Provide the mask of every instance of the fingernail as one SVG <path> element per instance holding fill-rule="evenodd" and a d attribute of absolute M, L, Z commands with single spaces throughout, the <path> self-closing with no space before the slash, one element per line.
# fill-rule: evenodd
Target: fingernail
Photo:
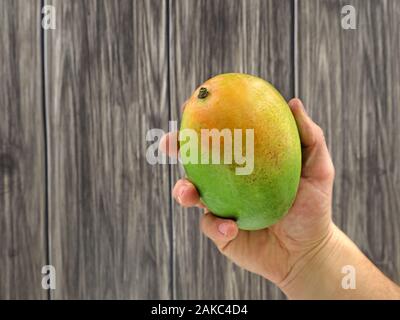
<path fill-rule="evenodd" d="M 218 226 L 218 230 L 222 235 L 227 236 L 229 227 L 229 223 L 222 223 Z"/>
<path fill-rule="evenodd" d="M 176 197 L 177 201 L 181 204 L 182 202 L 182 198 L 185 191 L 185 188 L 181 188 L 178 193 Z"/>

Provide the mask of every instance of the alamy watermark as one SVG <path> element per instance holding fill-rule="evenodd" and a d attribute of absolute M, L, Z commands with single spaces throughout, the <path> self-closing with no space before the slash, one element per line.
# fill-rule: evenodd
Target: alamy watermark
<path fill-rule="evenodd" d="M 55 290 L 56 288 L 56 271 L 54 266 L 50 265 L 45 265 L 44 267 L 43 265 L 41 272 L 43 275 L 41 284 L 43 289 L 45 290 L 49 290 L 50 289 Z"/>
<path fill-rule="evenodd" d="M 165 133 L 161 128 L 149 129 L 146 135 L 146 141 L 153 143 L 147 148 L 146 155 L 147 162 L 152 165 L 159 164 L 175 164 L 178 162 L 185 164 L 235 164 L 235 175 L 250 175 L 254 169 L 254 129 L 201 129 L 197 131 L 193 129 L 186 129 L 180 130 L 177 139 L 180 144 L 180 151 L 178 159 L 169 158 L 159 150 L 160 142 Z M 170 132 L 177 132 L 177 121 L 169 121 L 169 128 Z M 170 151 L 174 148 L 173 144 L 178 142 L 170 140 L 168 147 Z"/>
<path fill-rule="evenodd" d="M 356 10 L 354 6 L 350 5 L 346 5 L 342 7 L 341 12 L 342 16 L 341 23 L 341 27 L 346 30 L 351 29 L 355 29 L 357 28 L 356 23 Z"/>
<path fill-rule="evenodd" d="M 346 265 L 342 267 L 341 272 L 346 275 L 342 278 L 341 284 L 342 288 L 347 290 L 350 289 L 356 289 L 356 270 L 354 266 L 350 265 Z"/>

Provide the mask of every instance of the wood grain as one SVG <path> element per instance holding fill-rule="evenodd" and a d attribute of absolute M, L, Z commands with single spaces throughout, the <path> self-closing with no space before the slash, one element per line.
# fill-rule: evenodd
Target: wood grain
<path fill-rule="evenodd" d="M 46 86 L 49 124 L 49 139 L 50 159 L 49 163 L 50 259 L 57 269 L 57 289 L 52 297 L 59 299 L 87 299 L 170 298 L 171 257 L 169 206 L 169 179 L 167 166 L 151 166 L 145 159 L 147 144 L 145 138 L 148 128 L 168 128 L 166 29 L 166 2 L 141 0 L 103 1 L 55 1 L 48 1 L 57 8 L 57 29 L 46 34 L 47 76 Z"/>
<path fill-rule="evenodd" d="M 264 78 L 273 83 L 288 100 L 296 93 L 303 100 L 310 115 L 324 130 L 336 169 L 334 193 L 334 220 L 384 273 L 396 281 L 400 281 L 400 123 L 400 63 L 397 56 L 400 51 L 400 0 L 350 0 L 346 1 L 310 0 L 227 0 L 45 0 L 56 7 L 56 30 L 44 31 L 44 53 L 41 48 L 40 0 L 0 0 L 0 215 L 0 299 L 46 299 L 48 293 L 41 288 L 41 266 L 50 263 L 56 267 L 57 289 L 51 292 L 51 298 L 60 299 L 281 299 L 285 296 L 269 282 L 232 264 L 199 231 L 200 210 L 180 208 L 170 197 L 172 186 L 184 173 L 180 166 L 150 165 L 146 160 L 146 132 L 153 128 L 168 129 L 168 120 L 180 120 L 180 107 L 198 85 L 214 75 L 225 72 L 247 72 Z M 346 4 L 354 5 L 357 15 L 357 30 L 341 29 L 341 8 Z M 48 198 L 48 218 L 46 214 L 46 194 Z"/>
<path fill-rule="evenodd" d="M 293 97 L 292 56 L 292 1 L 236 1 L 192 0 L 190 1 L 171 1 L 170 18 L 171 108 L 172 119 L 180 119 L 180 107 L 183 103 L 201 83 L 216 74 L 227 72 L 245 72 L 260 76 L 270 81 L 288 98 Z M 173 208 L 174 230 L 174 298 L 181 299 L 241 299 L 282 298 L 283 296 L 276 288 L 265 280 L 235 266 L 219 253 L 212 243 L 199 232 L 200 210 L 183 209 L 174 204 Z M 183 174 L 183 170 L 174 166 L 173 171 L 173 183 Z"/>
<path fill-rule="evenodd" d="M 395 280 L 400 281 L 400 163 L 400 116 L 399 112 L 400 90 L 400 65 L 398 57 L 400 50 L 400 30 L 399 26 L 400 2 L 395 0 L 367 1 L 312 1 L 299 1 L 299 20 L 298 45 L 299 49 L 298 66 L 299 96 L 303 99 L 310 114 L 324 129 L 336 170 L 336 177 L 334 191 L 334 220 L 383 272 Z M 357 30 L 345 30 L 341 28 L 341 8 L 347 4 L 353 5 L 357 13 Z"/>
<path fill-rule="evenodd" d="M 47 297 L 47 292 L 41 288 L 42 275 L 41 270 L 46 261 L 45 198 L 45 161 L 46 153 L 44 141 L 44 127 L 42 97 L 40 31 L 40 1 L 2 0 L 0 6 L 0 115 L 1 122 L 0 127 L 0 299 L 43 299 Z"/>

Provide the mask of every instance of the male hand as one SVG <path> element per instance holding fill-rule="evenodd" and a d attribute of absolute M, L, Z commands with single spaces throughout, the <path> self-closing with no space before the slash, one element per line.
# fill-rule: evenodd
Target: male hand
<path fill-rule="evenodd" d="M 204 234 L 212 240 L 221 252 L 238 265 L 250 271 L 260 275 L 279 285 L 296 275 L 291 273 L 305 265 L 313 252 L 318 250 L 331 235 L 333 231 L 333 224 L 331 218 L 332 189 L 334 176 L 334 169 L 321 128 L 310 119 L 299 99 L 293 99 L 288 103 L 296 121 L 302 144 L 302 156 L 303 162 L 300 182 L 295 202 L 285 217 L 276 224 L 266 229 L 255 231 L 239 230 L 235 221 L 216 217 L 205 207 L 205 213 L 201 219 L 201 228 Z M 204 207 L 195 186 L 186 179 L 181 179 L 176 184 L 173 190 L 173 197 L 183 206 L 188 207 L 195 206 Z M 167 146 L 177 146 L 177 133 L 169 133 L 163 137 L 160 148 L 172 156 L 177 157 L 177 148 L 167 148 Z"/>

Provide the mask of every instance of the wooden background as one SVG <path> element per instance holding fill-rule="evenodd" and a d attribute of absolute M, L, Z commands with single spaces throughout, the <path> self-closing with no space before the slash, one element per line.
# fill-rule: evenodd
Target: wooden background
<path fill-rule="evenodd" d="M 171 188 L 183 171 L 177 166 L 151 166 L 145 159 L 147 129 L 155 128 L 168 129 L 168 120 L 180 120 L 180 106 L 197 86 L 211 76 L 223 72 L 245 72 L 263 77 L 275 85 L 287 99 L 297 96 L 303 99 L 310 114 L 324 129 L 336 169 L 334 193 L 334 220 L 378 266 L 382 271 L 396 281 L 400 281 L 400 80 L 400 0 L 118 0 L 0 0 L 0 298 L 59 299 L 108 299 L 115 298 L 208 299 L 221 298 L 282 299 L 284 295 L 266 280 L 242 270 L 226 260 L 198 230 L 199 211 L 179 208 L 171 198 Z M 42 31 L 40 9 L 45 2 L 56 7 L 56 30 Z M 41 266 L 51 263 L 56 268 L 57 288 L 49 292 L 41 288 Z M 352 4 L 357 11 L 357 30 L 341 29 L 341 7 Z"/>

